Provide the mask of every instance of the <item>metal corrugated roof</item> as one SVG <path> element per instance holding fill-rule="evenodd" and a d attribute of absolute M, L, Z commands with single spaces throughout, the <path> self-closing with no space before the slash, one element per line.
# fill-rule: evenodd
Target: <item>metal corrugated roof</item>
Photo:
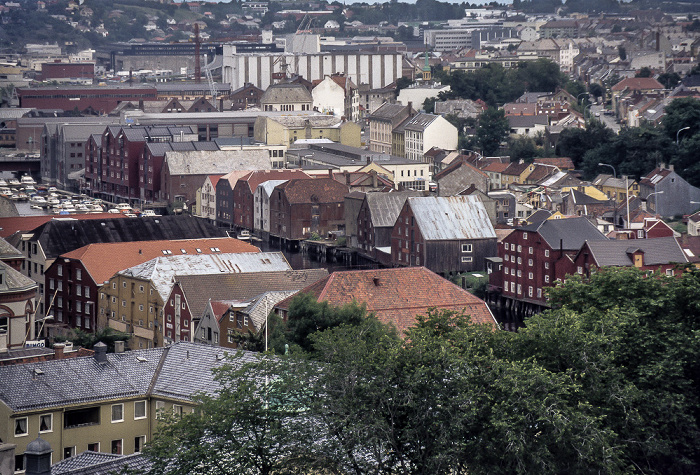
<path fill-rule="evenodd" d="M 479 197 L 472 195 L 465 196 L 439 197 L 414 197 L 408 198 L 408 203 L 424 238 L 429 240 L 482 239 L 496 238 L 496 234 L 485 208 Z"/>
<path fill-rule="evenodd" d="M 120 274 L 150 280 L 163 298 L 167 299 L 173 284 L 173 279 L 178 275 L 188 275 L 219 274 L 273 271 L 282 271 L 291 270 L 291 267 L 281 252 L 262 252 L 260 253 L 230 253 L 199 255 L 174 255 L 160 257 L 130 268 L 120 272 Z"/>
<path fill-rule="evenodd" d="M 380 227 L 393 227 L 400 212 L 407 198 L 421 196 L 421 192 L 413 191 L 406 191 L 404 192 L 392 192 L 388 193 L 380 192 L 375 192 L 367 193 L 365 197 L 372 217 L 372 224 L 375 228 Z"/>

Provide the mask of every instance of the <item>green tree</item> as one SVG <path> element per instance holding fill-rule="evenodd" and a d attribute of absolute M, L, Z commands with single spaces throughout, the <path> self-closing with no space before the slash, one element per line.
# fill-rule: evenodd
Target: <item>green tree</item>
<path fill-rule="evenodd" d="M 652 77 L 652 72 L 650 68 L 648 67 L 643 67 L 636 73 L 635 77 L 644 78 L 648 78 Z"/>
<path fill-rule="evenodd" d="M 605 98 L 605 90 L 603 86 L 597 83 L 591 83 L 589 86 L 588 90 L 591 96 L 594 98 L 600 97 Z"/>
<path fill-rule="evenodd" d="M 339 307 L 332 306 L 327 301 L 319 302 L 312 294 L 303 293 L 294 297 L 290 303 L 287 321 L 284 327 L 279 326 L 281 333 L 273 330 L 273 346 L 278 353 L 285 353 L 285 344 L 289 344 L 291 350 L 301 349 L 306 352 L 312 351 L 311 334 L 341 325 L 357 325 L 361 323 L 367 318 L 376 318 L 367 314 L 365 305 L 355 302 Z"/>
<path fill-rule="evenodd" d="M 516 161 L 523 160 L 529 163 L 531 163 L 538 154 L 538 150 L 534 140 L 532 138 L 524 136 L 520 136 L 515 138 L 511 138 L 509 141 L 509 150 L 508 154 L 512 161 Z"/>
<path fill-rule="evenodd" d="M 585 176 L 591 178 L 598 174 L 599 170 L 598 163 L 602 162 L 613 165 L 620 175 L 629 175 L 638 178 L 653 170 L 658 163 L 667 162 L 669 158 L 673 156 L 674 148 L 673 142 L 660 130 L 645 125 L 641 127 L 624 128 L 607 143 L 598 146 L 586 152 L 581 163 L 581 168 L 585 171 Z"/>
<path fill-rule="evenodd" d="M 130 334 L 118 331 L 109 327 L 99 330 L 98 330 L 94 333 L 89 333 L 77 328 L 72 330 L 70 334 L 65 338 L 57 337 L 53 340 L 56 342 L 70 341 L 76 346 L 82 347 L 87 349 L 91 349 L 99 342 L 106 344 L 109 352 L 115 352 L 115 341 L 122 341 L 129 342 Z"/>
<path fill-rule="evenodd" d="M 681 276 L 671 277 L 658 274 L 651 276 L 634 268 L 611 269 L 592 274 L 589 283 L 573 276 L 549 293 L 555 310 L 537 316 L 527 321 L 527 329 L 521 332 L 525 341 L 518 343 L 523 358 L 535 358 L 552 371 L 567 372 L 582 384 L 581 396 L 589 401 L 616 436 L 615 444 L 623 448 L 625 460 L 630 468 L 642 469 L 645 473 L 696 473 L 700 465 L 700 452 L 695 442 L 700 435 L 698 420 L 700 413 L 700 374 L 697 363 L 700 353 L 700 343 L 697 338 L 700 323 L 700 271 L 689 267 Z"/>
<path fill-rule="evenodd" d="M 439 100 L 435 97 L 429 97 L 427 98 L 426 98 L 422 105 L 422 106 L 426 113 L 433 114 L 434 112 L 435 103 Z"/>
<path fill-rule="evenodd" d="M 679 84 L 681 80 L 680 76 L 676 73 L 670 73 L 666 72 L 659 75 L 657 79 L 661 84 L 663 84 L 666 89 L 672 89 Z"/>
<path fill-rule="evenodd" d="M 614 138 L 614 132 L 597 121 L 592 121 L 586 129 L 573 128 L 569 128 L 562 131 L 556 145 L 556 151 L 559 156 L 571 157 L 576 169 L 582 165 L 584 155 L 590 150 L 608 143 Z"/>
<path fill-rule="evenodd" d="M 304 361 L 260 355 L 255 359 L 250 353 L 238 353 L 226 364 L 214 370 L 218 389 L 210 394 L 197 394 L 194 401 L 198 406 L 195 412 L 184 415 L 161 414 L 156 434 L 146 452 L 154 462 L 150 474 L 186 475 L 195 474 L 219 475 L 249 473 L 264 475 L 276 473 L 298 473 L 295 468 L 307 468 L 306 453 L 310 445 L 305 436 L 311 430 L 305 426 L 312 420 L 302 417 L 308 396 L 299 380 L 307 381 Z"/>
<path fill-rule="evenodd" d="M 502 109 L 489 108 L 482 113 L 479 119 L 479 124 L 476 131 L 477 140 L 484 155 L 494 155 L 500 147 L 500 144 L 508 137 L 509 131 L 509 123 Z"/>

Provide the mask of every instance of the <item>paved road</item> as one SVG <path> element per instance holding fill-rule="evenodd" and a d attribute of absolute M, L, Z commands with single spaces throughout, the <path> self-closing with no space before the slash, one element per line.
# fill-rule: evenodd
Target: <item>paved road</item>
<path fill-rule="evenodd" d="M 605 125 L 613 130 L 617 135 L 620 130 L 620 125 L 615 122 L 615 115 L 604 115 L 604 105 L 591 105 L 590 110 L 590 114 L 596 119 L 601 121 Z"/>

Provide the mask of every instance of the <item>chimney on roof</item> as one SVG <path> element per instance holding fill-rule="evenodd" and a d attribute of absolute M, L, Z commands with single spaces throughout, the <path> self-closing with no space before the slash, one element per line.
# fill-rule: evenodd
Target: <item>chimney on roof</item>
<path fill-rule="evenodd" d="M 376 286 L 380 286 L 381 282 L 379 277 L 374 277 L 373 280 L 374 285 Z"/>
<path fill-rule="evenodd" d="M 142 249 L 139 249 L 138 253 L 141 255 L 142 253 L 143 255 Z"/>
<path fill-rule="evenodd" d="M 65 344 L 60 343 L 56 343 L 53 348 L 54 348 L 54 360 L 59 360 L 64 358 Z"/>
<path fill-rule="evenodd" d="M 98 342 L 93 348 L 95 352 L 94 357 L 97 362 L 101 364 L 107 363 L 107 345 L 102 342 Z"/>
<path fill-rule="evenodd" d="M 332 169 L 329 169 L 328 172 L 328 177 L 331 179 L 333 179 L 333 173 Z"/>
<path fill-rule="evenodd" d="M 115 353 L 124 353 L 125 349 L 125 342 L 123 341 L 115 341 Z"/>

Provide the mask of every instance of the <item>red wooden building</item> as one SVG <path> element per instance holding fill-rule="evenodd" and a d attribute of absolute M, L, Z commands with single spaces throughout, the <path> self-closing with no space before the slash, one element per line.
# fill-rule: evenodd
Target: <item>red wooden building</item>
<path fill-rule="evenodd" d="M 314 233 L 324 237 L 330 232 L 344 230 L 345 225 L 344 210 L 344 197 L 349 191 L 348 187 L 331 178 L 317 178 L 315 179 L 298 179 L 290 180 L 276 187 L 270 197 L 270 234 L 281 239 L 292 240 L 308 239 Z"/>

